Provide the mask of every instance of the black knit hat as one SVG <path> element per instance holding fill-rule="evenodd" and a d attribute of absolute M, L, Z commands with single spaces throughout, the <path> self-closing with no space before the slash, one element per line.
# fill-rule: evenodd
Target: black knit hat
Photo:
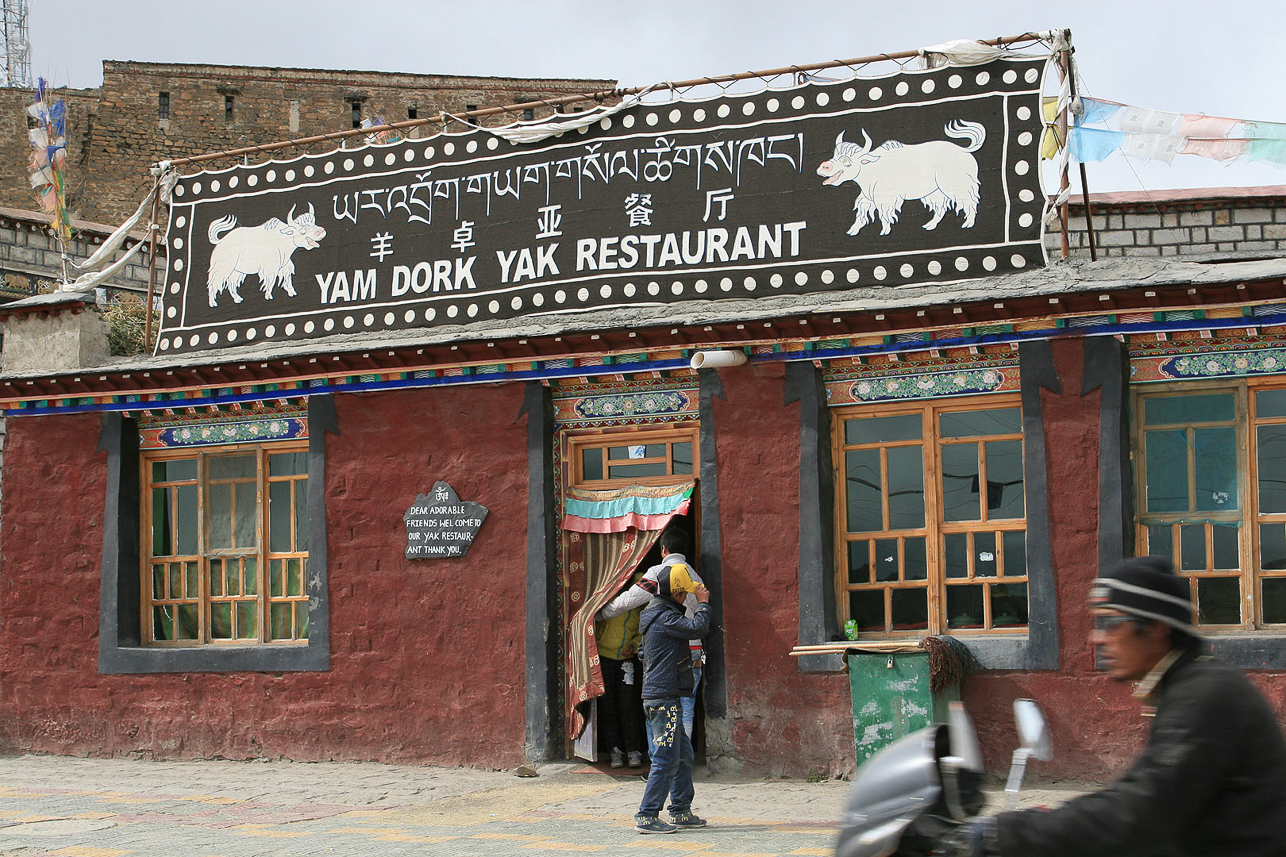
<path fill-rule="evenodd" d="M 1190 585 L 1188 581 L 1178 576 L 1168 558 L 1157 556 L 1127 558 L 1095 581 L 1089 599 L 1091 606 L 1113 609 L 1128 614 L 1165 623 L 1192 636 L 1198 636 L 1191 623 Z"/>

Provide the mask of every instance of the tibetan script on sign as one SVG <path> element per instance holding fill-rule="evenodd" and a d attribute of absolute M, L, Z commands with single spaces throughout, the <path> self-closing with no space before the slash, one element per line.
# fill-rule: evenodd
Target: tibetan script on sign
<path fill-rule="evenodd" d="M 401 329 L 644 305 L 956 282 L 1045 264 L 1041 235 L 1045 198 L 1040 186 L 1041 92 L 1046 59 L 1014 56 L 989 63 L 835 81 L 810 80 L 798 86 L 701 100 L 643 101 L 538 142 L 513 142 L 484 128 L 184 176 L 173 189 L 159 354 L 352 332 L 379 335 Z"/>
<path fill-rule="evenodd" d="M 407 559 L 432 559 L 461 557 L 466 554 L 488 513 L 488 509 L 475 501 L 463 502 L 446 482 L 438 480 L 428 495 L 420 494 L 404 516 L 408 542 L 405 555 Z"/>

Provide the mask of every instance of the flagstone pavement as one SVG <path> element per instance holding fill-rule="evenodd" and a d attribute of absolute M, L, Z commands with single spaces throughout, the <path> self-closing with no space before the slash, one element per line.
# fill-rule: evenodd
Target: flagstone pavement
<path fill-rule="evenodd" d="M 710 822 L 707 828 L 660 836 L 639 836 L 631 821 L 643 788 L 637 771 L 610 771 L 576 762 L 540 765 L 535 777 L 516 777 L 514 773 L 361 763 L 317 763 L 92 759 L 30 755 L 0 757 L 0 856 L 45 857 L 263 857 L 270 855 L 576 855 L 613 852 L 632 857 L 699 855 L 705 857 L 824 857 L 832 852 L 848 783 L 843 781 L 739 780 L 697 774 L 694 810 Z M 1023 803 L 1057 802 L 1068 795 L 1059 792 L 1028 791 Z"/>

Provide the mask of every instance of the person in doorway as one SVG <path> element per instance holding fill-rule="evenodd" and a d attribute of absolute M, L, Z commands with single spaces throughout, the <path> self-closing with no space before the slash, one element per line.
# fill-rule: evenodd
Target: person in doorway
<path fill-rule="evenodd" d="M 1051 811 L 1008 812 L 967 824 L 956 838 L 954 853 L 974 857 L 1054 857 L 1150 854 L 1256 857 L 1286 855 L 1286 740 L 1271 706 L 1238 669 L 1202 656 L 1202 641 L 1192 626 L 1188 582 L 1176 575 L 1169 559 L 1153 556 L 1128 559 L 1096 581 L 1089 600 L 1096 624 L 1091 639 L 1110 678 L 1138 682 L 1135 693 L 1154 720 L 1146 747 L 1122 778 L 1103 789 L 1078 797 Z"/>
<path fill-rule="evenodd" d="M 599 613 L 599 619 L 612 618 L 629 610 L 645 606 L 656 592 L 656 584 L 662 572 L 671 566 L 680 565 L 685 567 L 689 576 L 697 584 L 703 586 L 704 582 L 688 562 L 686 556 L 689 549 L 689 541 L 686 531 L 673 524 L 663 532 L 659 540 L 662 554 L 661 562 L 649 568 L 641 580 L 611 601 Z M 693 738 L 697 692 L 702 678 L 706 658 L 702 639 L 689 640 L 689 649 L 693 670 L 692 692 L 680 698 L 683 728 L 689 739 Z M 695 617 L 698 602 L 694 594 L 688 594 L 684 604 L 686 616 L 690 619 Z M 653 739 L 650 722 L 648 728 L 649 745 Z"/>
<path fill-rule="evenodd" d="M 709 591 L 693 581 L 685 565 L 674 564 L 663 570 L 657 580 L 657 593 L 642 614 L 640 625 L 643 641 L 644 678 L 642 691 L 644 711 L 652 727 L 652 762 L 635 822 L 639 833 L 674 833 L 678 828 L 702 828 L 707 822 L 691 812 L 694 789 L 692 778 L 693 751 L 690 739 L 681 726 L 681 697 L 691 693 L 693 667 L 687 641 L 704 637 L 710 628 Z M 697 606 L 693 619 L 685 616 L 684 601 L 688 594 L 695 595 Z M 663 822 L 658 815 L 668 796 L 670 823 Z"/>
<path fill-rule="evenodd" d="M 598 708 L 598 722 L 604 744 L 610 749 L 610 768 L 622 768 L 627 762 L 631 768 L 642 767 L 641 695 L 642 669 L 637 656 L 641 639 L 639 631 L 640 607 L 605 617 L 601 611 L 595 625 L 595 634 L 604 689 Z"/>

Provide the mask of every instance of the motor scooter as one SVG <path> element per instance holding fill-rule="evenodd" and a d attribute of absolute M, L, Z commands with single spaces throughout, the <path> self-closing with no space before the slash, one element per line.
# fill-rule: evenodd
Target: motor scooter
<path fill-rule="evenodd" d="M 945 842 L 960 829 L 961 824 L 980 814 L 985 804 L 981 755 L 973 724 L 961 703 L 950 704 L 948 723 L 935 725 L 903 737 L 868 759 L 857 772 L 844 811 L 835 857 L 920 857 L 940 853 Z M 1028 759 L 1052 759 L 1052 745 L 1045 716 L 1036 702 L 1021 698 L 1013 703 L 1020 744 L 1015 750 L 1005 791 L 1010 805 L 1016 802 Z"/>

